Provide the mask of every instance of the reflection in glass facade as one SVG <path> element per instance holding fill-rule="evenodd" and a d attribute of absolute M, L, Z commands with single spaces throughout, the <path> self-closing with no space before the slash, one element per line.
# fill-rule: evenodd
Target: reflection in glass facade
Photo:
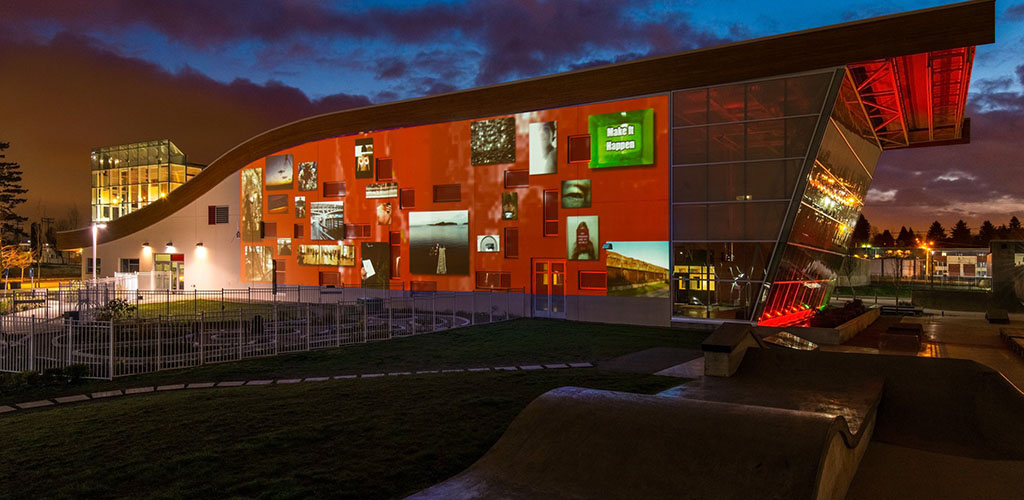
<path fill-rule="evenodd" d="M 814 137 L 831 110 L 826 102 L 839 72 L 831 70 L 750 82 L 674 92 L 672 96 L 672 162 L 673 316 L 685 317 L 753 320 L 759 299 L 770 280 L 769 269 L 795 198 Z"/>
<path fill-rule="evenodd" d="M 91 195 L 91 217 L 93 221 L 109 221 L 137 210 L 163 197 L 199 173 L 206 166 L 188 162 L 186 156 L 169 139 L 93 149 L 91 153 L 92 186 Z"/>
<path fill-rule="evenodd" d="M 790 233 L 782 252 L 778 267 L 758 318 L 760 324 L 791 324 L 827 302 L 846 254 L 853 228 L 859 215 L 881 151 L 880 144 L 874 134 L 848 74 L 843 72 L 838 95 L 812 166 L 807 177 Z"/>

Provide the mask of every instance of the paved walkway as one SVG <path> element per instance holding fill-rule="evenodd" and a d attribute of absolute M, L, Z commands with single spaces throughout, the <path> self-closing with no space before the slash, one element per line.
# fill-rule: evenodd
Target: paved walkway
<path fill-rule="evenodd" d="M 330 380 L 379 378 L 383 377 L 417 375 L 461 373 L 523 371 L 582 368 L 592 368 L 593 364 L 586 362 L 569 362 L 565 363 L 554 363 L 449 369 L 408 371 L 378 372 L 346 375 L 280 379 L 263 379 L 209 382 L 184 383 L 154 386 L 141 386 L 132 388 L 73 395 L 20 403 L 13 406 L 0 405 L 0 414 L 6 414 L 24 410 L 58 406 L 87 401 L 117 397 L 178 390 L 208 389 L 227 387 L 280 385 L 323 382 Z"/>

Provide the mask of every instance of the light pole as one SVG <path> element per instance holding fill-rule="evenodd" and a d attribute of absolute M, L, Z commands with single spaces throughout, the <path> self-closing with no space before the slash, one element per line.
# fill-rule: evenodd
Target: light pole
<path fill-rule="evenodd" d="M 94 283 L 97 278 L 97 248 L 98 230 L 106 228 L 106 223 L 101 223 L 99 224 L 93 223 L 91 227 L 92 229 L 92 276 Z"/>

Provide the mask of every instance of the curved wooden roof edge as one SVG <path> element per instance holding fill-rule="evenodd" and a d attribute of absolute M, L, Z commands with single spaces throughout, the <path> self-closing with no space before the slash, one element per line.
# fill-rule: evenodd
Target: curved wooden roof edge
<path fill-rule="evenodd" d="M 625 98 L 687 88 L 740 81 L 844 65 L 856 62 L 994 42 L 995 0 L 974 0 L 960 3 L 829 26 L 547 76 L 323 114 L 292 122 L 259 134 L 224 153 L 194 178 L 155 203 L 110 222 L 98 237 L 100 244 L 126 237 L 180 210 L 235 172 L 258 159 L 290 147 L 317 140 L 364 132 L 509 114 Z M 93 243 L 89 227 L 57 233 L 59 249 L 85 248 Z"/>

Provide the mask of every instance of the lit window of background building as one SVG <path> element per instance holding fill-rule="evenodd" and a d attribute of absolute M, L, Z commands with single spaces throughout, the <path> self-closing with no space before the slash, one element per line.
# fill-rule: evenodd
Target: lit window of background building
<path fill-rule="evenodd" d="M 113 220 L 139 209 L 163 197 L 199 173 L 206 165 L 187 162 L 187 156 L 168 139 L 93 149 L 91 153 L 91 220 L 96 222 Z"/>

